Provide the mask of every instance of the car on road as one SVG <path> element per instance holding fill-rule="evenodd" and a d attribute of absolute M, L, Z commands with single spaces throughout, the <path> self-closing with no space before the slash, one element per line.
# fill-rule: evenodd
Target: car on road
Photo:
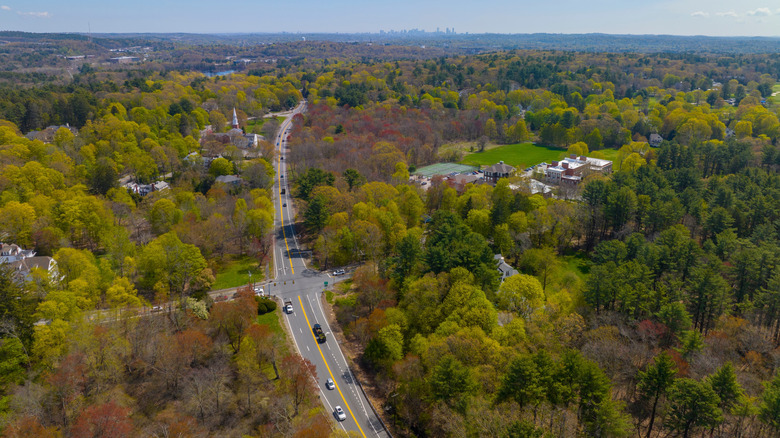
<path fill-rule="evenodd" d="M 217 302 L 227 301 L 228 300 L 228 296 L 223 294 L 224 295 L 220 295 L 215 298 L 214 301 Z"/>
<path fill-rule="evenodd" d="M 328 378 L 325 385 L 327 389 L 332 390 L 335 388 L 335 385 L 333 380 L 329 378 Z"/>
<path fill-rule="evenodd" d="M 281 155 L 280 160 L 284 160 L 284 156 L 282 156 Z"/>
<path fill-rule="evenodd" d="M 342 269 L 340 269 L 333 272 L 334 277 L 335 276 L 345 275 L 346 271 Z"/>
<path fill-rule="evenodd" d="M 287 207 L 287 203 L 283 203 L 283 207 Z"/>
<path fill-rule="evenodd" d="M 261 286 L 256 286 L 255 285 L 254 290 L 255 295 L 262 296 L 264 295 L 264 288 Z"/>
<path fill-rule="evenodd" d="M 280 174 L 280 178 L 284 178 L 284 175 L 282 174 Z"/>
<path fill-rule="evenodd" d="M 346 415 L 342 408 L 340 406 L 336 406 L 335 410 L 334 414 L 335 413 L 336 418 L 340 421 L 345 421 L 346 419 Z"/>
<path fill-rule="evenodd" d="M 323 331 L 320 325 L 321 324 L 315 324 L 312 329 L 315 337 L 318 343 L 322 343 L 326 342 L 326 336 Z"/>

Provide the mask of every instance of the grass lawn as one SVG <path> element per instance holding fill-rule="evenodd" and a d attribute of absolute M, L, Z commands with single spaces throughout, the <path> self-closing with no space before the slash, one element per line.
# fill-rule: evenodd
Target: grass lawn
<path fill-rule="evenodd" d="M 597 151 L 602 154 L 604 157 L 604 159 L 609 160 L 614 162 L 617 160 L 618 154 L 618 150 L 616 149 L 602 149 Z"/>
<path fill-rule="evenodd" d="M 216 275 L 216 281 L 212 288 L 215 290 L 241 286 L 249 283 L 249 271 L 251 271 L 253 283 L 264 279 L 264 269 L 257 266 L 257 261 L 251 257 L 245 256 L 235 260 L 231 260 L 224 265 Z"/>
<path fill-rule="evenodd" d="M 492 165 L 502 161 L 507 164 L 520 168 L 523 168 L 545 162 L 549 162 L 560 159 L 567 154 L 565 150 L 558 149 L 537 145 L 530 143 L 521 143 L 510 145 L 500 146 L 481 152 L 477 152 L 466 155 L 461 162 L 462 164 L 479 165 Z"/>
<path fill-rule="evenodd" d="M 268 325 L 274 333 L 280 334 L 285 337 L 285 333 L 282 328 L 280 323 L 279 316 L 281 311 L 281 307 L 278 307 L 275 311 L 267 313 L 263 315 L 258 315 L 256 322 L 261 325 Z"/>
<path fill-rule="evenodd" d="M 264 314 L 257 317 L 256 322 L 261 325 L 265 325 L 269 326 L 273 333 L 280 335 L 284 338 L 286 338 L 286 333 L 282 328 L 280 320 L 281 314 L 281 307 L 278 307 L 275 311 Z M 276 376 L 273 370 L 273 366 L 269 363 L 265 363 L 261 368 L 261 370 L 268 379 L 274 379 Z M 281 348 L 278 352 L 277 361 L 286 355 L 289 350 L 290 343 L 284 342 Z"/>
<path fill-rule="evenodd" d="M 587 274 L 589 274 L 590 267 L 588 264 L 588 259 L 586 255 L 582 252 L 579 252 L 571 254 L 563 255 L 561 258 L 565 264 L 565 268 L 566 270 L 574 272 L 580 279 L 584 280 Z"/>

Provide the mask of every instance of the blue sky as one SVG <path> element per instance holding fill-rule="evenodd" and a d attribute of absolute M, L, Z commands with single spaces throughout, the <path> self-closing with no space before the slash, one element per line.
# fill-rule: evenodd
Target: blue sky
<path fill-rule="evenodd" d="M 537 32 L 566 33 L 655 34 L 745 36 L 780 36 L 780 1 L 776 0 L 535 0 L 386 0 L 382 1 L 358 0 L 237 0 L 229 1 L 197 0 L 124 0 L 0 0 L 0 29 L 36 32 L 85 32 L 91 27 L 92 32 L 180 32 L 203 33 L 244 32 L 376 32 L 383 30 L 454 28 L 458 32 L 533 33 Z"/>

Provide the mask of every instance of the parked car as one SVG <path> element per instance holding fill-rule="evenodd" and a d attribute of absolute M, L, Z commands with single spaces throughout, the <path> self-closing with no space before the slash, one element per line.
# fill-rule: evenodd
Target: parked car
<path fill-rule="evenodd" d="M 332 379 L 328 378 L 325 385 L 327 389 L 332 390 L 335 388 L 335 385 Z"/>
<path fill-rule="evenodd" d="M 338 420 L 341 421 L 345 421 L 346 419 L 346 415 L 342 408 L 340 406 L 336 406 L 335 410 L 335 414 Z"/>
<path fill-rule="evenodd" d="M 341 269 L 333 272 L 333 275 L 336 276 L 344 275 L 346 273 L 345 270 Z"/>

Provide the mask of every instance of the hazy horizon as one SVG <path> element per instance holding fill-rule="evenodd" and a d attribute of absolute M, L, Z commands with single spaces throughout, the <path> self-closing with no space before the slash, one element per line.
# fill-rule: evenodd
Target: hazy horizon
<path fill-rule="evenodd" d="M 637 4 L 628 4 L 620 0 L 596 0 L 588 4 L 575 0 L 562 0 L 553 3 L 495 0 L 479 4 L 459 0 L 398 1 L 391 4 L 384 2 L 371 3 L 352 0 L 336 0 L 326 3 L 309 0 L 296 1 L 294 9 L 278 2 L 254 2 L 250 0 L 237 0 L 219 5 L 202 0 L 193 0 L 185 6 L 145 0 L 124 4 L 92 0 L 66 2 L 51 0 L 0 0 L 0 30 L 35 32 L 102 33 L 182 33 L 207 34 L 284 33 L 325 33 L 334 34 L 373 33 L 418 29 L 428 31 L 451 29 L 458 33 L 529 34 L 540 33 L 561 34 L 655 35 L 749 37 L 780 37 L 780 7 L 767 0 L 747 0 L 738 4 L 721 0 L 650 0 Z"/>

